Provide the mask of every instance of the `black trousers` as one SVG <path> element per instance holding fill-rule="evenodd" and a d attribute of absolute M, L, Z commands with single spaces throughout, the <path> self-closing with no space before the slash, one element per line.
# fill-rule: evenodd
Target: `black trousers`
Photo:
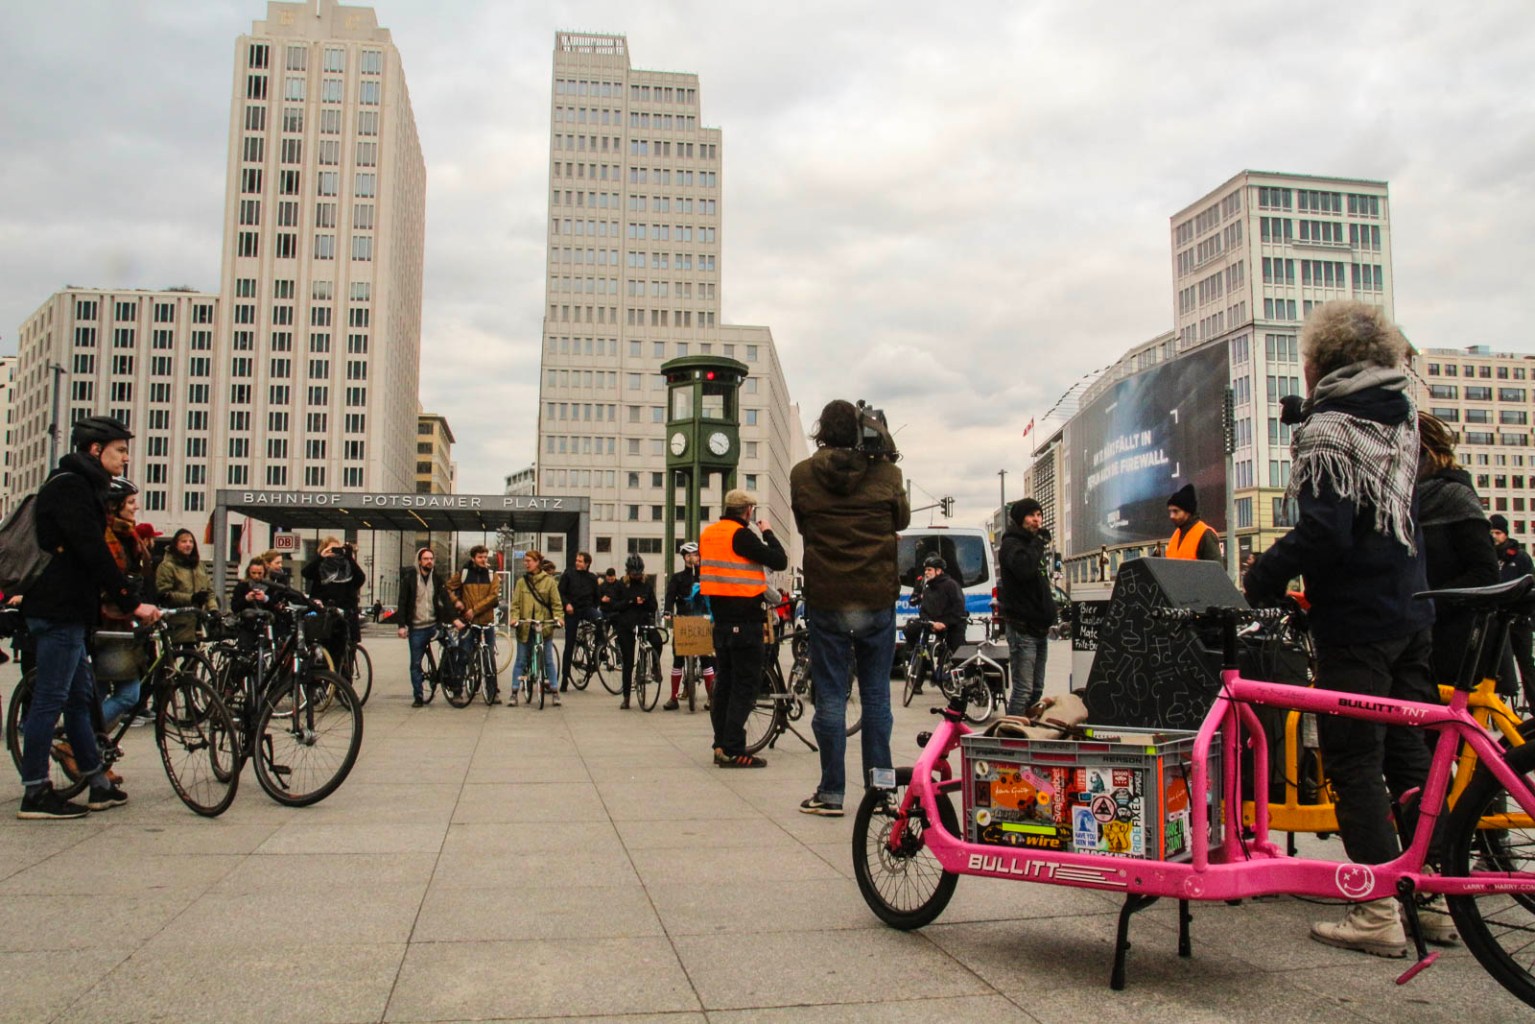
<path fill-rule="evenodd" d="M 745 754 L 745 723 L 752 713 L 764 671 L 763 625 L 756 621 L 748 623 L 715 623 L 713 631 L 717 664 L 714 692 L 710 711 L 714 734 L 714 746 L 731 757 Z"/>
<path fill-rule="evenodd" d="M 1334 716 L 1319 716 L 1319 735 L 1325 771 L 1334 791 L 1340 835 L 1349 858 L 1359 864 L 1379 864 L 1393 859 L 1401 852 L 1392 817 L 1392 801 L 1425 782 L 1432 756 L 1423 731 Z M 1426 629 L 1402 639 L 1345 646 L 1317 645 L 1317 688 L 1438 704 L 1431 666 L 1431 631 Z M 1411 822 L 1403 824 L 1404 834 Z"/>

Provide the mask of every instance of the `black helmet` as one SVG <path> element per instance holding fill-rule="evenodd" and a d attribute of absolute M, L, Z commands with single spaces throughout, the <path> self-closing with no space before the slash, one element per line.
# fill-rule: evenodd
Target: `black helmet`
<path fill-rule="evenodd" d="M 118 440 L 131 440 L 133 435 L 126 425 L 119 419 L 109 416 L 89 416 L 76 421 L 73 425 L 71 435 L 71 444 L 78 449 L 94 443 L 106 444 Z"/>
<path fill-rule="evenodd" d="M 934 568 L 940 571 L 947 571 L 947 563 L 941 556 L 935 555 L 930 555 L 925 559 L 923 564 L 924 568 Z"/>
<path fill-rule="evenodd" d="M 631 574 L 644 572 L 644 560 L 637 554 L 630 554 L 626 560 L 625 567 L 626 572 Z"/>
<path fill-rule="evenodd" d="M 128 497 L 139 493 L 137 486 L 123 475 L 111 478 L 107 488 L 107 500 L 114 503 L 122 501 Z"/>

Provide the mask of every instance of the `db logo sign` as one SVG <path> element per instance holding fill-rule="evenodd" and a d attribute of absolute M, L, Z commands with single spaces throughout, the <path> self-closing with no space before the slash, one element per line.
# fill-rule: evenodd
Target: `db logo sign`
<path fill-rule="evenodd" d="M 272 538 L 272 548 L 277 551 L 294 552 L 299 551 L 299 536 L 295 533 L 275 533 Z"/>

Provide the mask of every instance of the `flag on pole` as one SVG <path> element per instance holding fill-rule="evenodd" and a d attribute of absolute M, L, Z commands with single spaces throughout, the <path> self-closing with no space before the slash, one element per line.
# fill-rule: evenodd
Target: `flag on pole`
<path fill-rule="evenodd" d="M 1032 417 L 1022 433 L 1022 437 L 1027 437 L 1031 432 L 1035 424 L 1034 418 Z"/>

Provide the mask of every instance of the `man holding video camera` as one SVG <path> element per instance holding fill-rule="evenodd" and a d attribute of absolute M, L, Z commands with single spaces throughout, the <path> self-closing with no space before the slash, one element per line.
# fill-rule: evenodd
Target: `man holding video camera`
<path fill-rule="evenodd" d="M 881 413 L 838 399 L 826 404 L 811 436 L 819 450 L 791 470 L 791 508 L 804 543 L 805 601 L 816 706 L 812 727 L 820 747 L 821 778 L 814 795 L 799 806 L 803 813 L 841 817 L 845 791 L 846 706 L 855 667 L 864 716 L 860 736 L 865 779 L 870 768 L 891 768 L 890 736 L 892 727 L 889 686 L 895 643 L 894 617 L 899 588 L 896 533 L 910 524 L 910 510 L 901 473 L 894 464 L 899 457 Z"/>

